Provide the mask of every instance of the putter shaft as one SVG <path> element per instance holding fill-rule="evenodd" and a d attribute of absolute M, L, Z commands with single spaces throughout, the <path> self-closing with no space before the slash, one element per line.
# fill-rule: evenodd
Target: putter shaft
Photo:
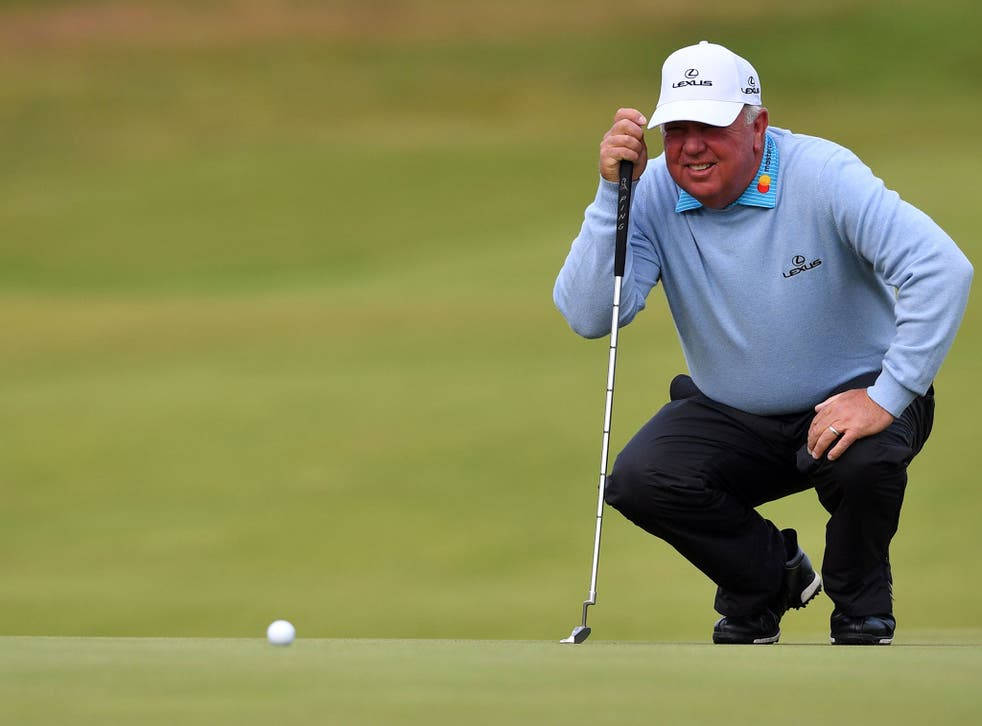
<path fill-rule="evenodd" d="M 598 572 L 604 501 L 604 494 L 607 475 L 617 349 L 622 285 L 626 258 L 626 250 L 629 219 L 633 163 L 621 160 L 615 244 L 614 284 L 605 407 L 603 428 L 602 451 L 598 489 L 595 535 L 589 594 L 583 604 L 581 625 L 575 628 L 570 637 L 560 642 L 566 643 L 582 643 L 591 632 L 587 625 L 588 607 L 596 604 Z"/>

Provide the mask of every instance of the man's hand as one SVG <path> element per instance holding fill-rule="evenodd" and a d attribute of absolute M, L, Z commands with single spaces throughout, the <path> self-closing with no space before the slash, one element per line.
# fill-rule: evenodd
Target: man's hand
<path fill-rule="evenodd" d="M 638 179 L 645 168 L 647 161 L 647 150 L 644 138 L 646 119 L 637 109 L 620 108 L 615 115 L 614 124 L 604 136 L 600 148 L 600 160 L 599 167 L 601 176 L 608 181 L 618 182 L 620 160 L 627 160 L 634 163 L 634 180 Z"/>
<path fill-rule="evenodd" d="M 853 389 L 830 397 L 815 407 L 816 414 L 809 428 L 807 446 L 809 453 L 816 459 L 820 459 L 833 442 L 842 434 L 837 444 L 829 450 L 827 459 L 835 460 L 845 452 L 853 442 L 861 438 L 876 434 L 886 429 L 893 422 L 894 417 L 870 398 L 865 389 Z"/>

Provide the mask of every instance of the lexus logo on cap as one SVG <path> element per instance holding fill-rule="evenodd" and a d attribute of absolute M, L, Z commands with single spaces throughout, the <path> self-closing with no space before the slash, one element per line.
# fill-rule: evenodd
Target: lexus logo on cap
<path fill-rule="evenodd" d="M 684 75 L 686 80 L 682 80 L 672 84 L 672 88 L 675 89 L 688 86 L 693 86 L 697 87 L 702 86 L 712 86 L 713 82 L 709 80 L 693 80 L 699 76 L 699 71 L 694 68 L 689 68 L 684 71 Z"/>

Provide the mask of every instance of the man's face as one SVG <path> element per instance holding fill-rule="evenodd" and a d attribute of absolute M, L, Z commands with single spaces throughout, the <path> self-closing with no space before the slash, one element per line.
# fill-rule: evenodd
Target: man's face
<path fill-rule="evenodd" d="M 752 125 L 747 125 L 743 111 L 729 127 L 719 127 L 693 121 L 675 121 L 664 124 L 663 141 L 667 166 L 672 177 L 679 186 L 707 207 L 721 209 L 735 201 L 751 182 L 759 166 L 764 145 L 764 133 L 768 123 L 767 109 L 762 109 Z"/>

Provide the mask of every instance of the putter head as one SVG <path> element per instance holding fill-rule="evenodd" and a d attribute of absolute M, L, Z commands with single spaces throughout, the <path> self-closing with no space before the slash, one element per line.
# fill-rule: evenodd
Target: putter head
<path fill-rule="evenodd" d="M 591 633 L 591 629 L 586 626 L 576 626 L 569 637 L 559 641 L 563 644 L 580 644 L 584 642 Z"/>

